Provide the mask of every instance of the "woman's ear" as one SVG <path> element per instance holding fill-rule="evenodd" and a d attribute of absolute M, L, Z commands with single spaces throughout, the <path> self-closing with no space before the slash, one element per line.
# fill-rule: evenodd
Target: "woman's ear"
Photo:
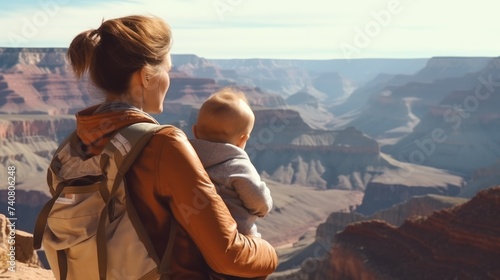
<path fill-rule="evenodd" d="M 150 77 L 147 70 L 143 67 L 140 72 L 142 86 L 145 88 L 147 88 L 149 83 L 149 79 Z"/>
<path fill-rule="evenodd" d="M 196 125 L 193 125 L 192 127 L 192 131 L 194 138 L 198 139 L 197 130 L 196 129 Z"/>

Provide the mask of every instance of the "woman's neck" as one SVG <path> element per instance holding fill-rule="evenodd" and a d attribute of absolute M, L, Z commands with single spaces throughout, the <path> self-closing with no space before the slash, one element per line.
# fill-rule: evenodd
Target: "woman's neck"
<path fill-rule="evenodd" d="M 141 102 L 138 102 L 132 98 L 132 95 L 126 93 L 122 94 L 116 94 L 108 93 L 106 98 L 105 103 L 125 103 L 142 110 Z"/>

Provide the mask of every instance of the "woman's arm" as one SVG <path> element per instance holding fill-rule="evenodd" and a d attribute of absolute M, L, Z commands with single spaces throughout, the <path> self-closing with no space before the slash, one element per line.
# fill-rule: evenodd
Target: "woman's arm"
<path fill-rule="evenodd" d="M 171 196 L 170 206 L 174 215 L 181 226 L 185 229 L 196 244 L 212 269 L 220 273 L 242 277 L 255 277 L 269 275 L 276 269 L 278 262 L 276 252 L 268 242 L 262 239 L 249 237 L 238 233 L 236 224 L 205 171 L 196 153 L 188 141 L 184 133 L 178 129 L 167 129 L 160 132 L 165 138 L 160 152 L 159 171 L 157 182 L 159 182 L 161 195 Z"/>

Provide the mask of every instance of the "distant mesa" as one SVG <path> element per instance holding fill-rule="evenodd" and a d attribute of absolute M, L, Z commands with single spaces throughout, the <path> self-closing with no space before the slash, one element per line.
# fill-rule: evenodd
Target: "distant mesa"
<path fill-rule="evenodd" d="M 343 59 L 321 60 L 302 60 L 280 59 L 268 59 L 256 58 L 254 59 L 212 59 L 212 61 L 220 67 L 226 69 L 246 69 L 249 73 L 251 69 L 272 68 L 291 68 L 302 69 L 317 73 L 330 73 L 334 72 L 339 73 L 344 77 L 352 81 L 357 85 L 362 85 L 376 76 L 380 73 L 395 74 L 412 74 L 418 71 L 426 65 L 428 59 L 361 59 L 349 60 Z"/>
<path fill-rule="evenodd" d="M 433 195 L 456 196 L 461 192 L 465 183 L 463 178 L 438 169 L 415 165 L 407 165 L 404 163 L 400 163 L 401 167 L 398 171 L 392 172 L 390 171 L 385 173 L 381 176 L 374 179 L 367 184 L 362 204 L 355 211 L 364 215 L 370 215 L 378 211 L 389 208 L 417 196 L 428 195 Z"/>
<path fill-rule="evenodd" d="M 309 106 L 316 109 L 319 107 L 319 103 L 317 99 L 317 98 L 305 91 L 300 91 L 288 97 L 287 96 L 286 103 L 289 105 L 302 106 Z"/>
<path fill-rule="evenodd" d="M 433 57 L 427 61 L 426 66 L 415 74 L 415 75 L 419 80 L 424 81 L 426 80 L 433 81 L 444 78 L 459 77 L 463 76 L 469 73 L 472 73 L 480 71 L 486 67 L 491 61 L 492 57 Z"/>
<path fill-rule="evenodd" d="M 312 86 L 319 91 L 324 93 L 328 96 L 325 101 L 332 102 L 340 98 L 345 98 L 349 96 L 355 88 L 355 84 L 354 82 L 343 77 L 337 72 L 329 72 L 325 73 L 320 74 L 312 80 Z"/>

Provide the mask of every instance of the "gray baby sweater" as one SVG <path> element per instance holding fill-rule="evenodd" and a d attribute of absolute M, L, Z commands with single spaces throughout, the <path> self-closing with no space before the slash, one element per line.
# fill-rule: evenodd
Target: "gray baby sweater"
<path fill-rule="evenodd" d="M 197 139 L 190 139 L 191 143 L 198 155 L 205 169 L 216 187 L 218 193 L 222 198 L 226 204 L 230 212 L 237 223 L 239 232 L 247 235 L 251 235 L 260 237 L 255 222 L 258 217 L 262 217 L 269 213 L 272 207 L 272 200 L 269 189 L 261 179 L 257 171 L 251 162 L 246 152 L 242 149 L 231 144 L 223 143 L 218 143 Z"/>

